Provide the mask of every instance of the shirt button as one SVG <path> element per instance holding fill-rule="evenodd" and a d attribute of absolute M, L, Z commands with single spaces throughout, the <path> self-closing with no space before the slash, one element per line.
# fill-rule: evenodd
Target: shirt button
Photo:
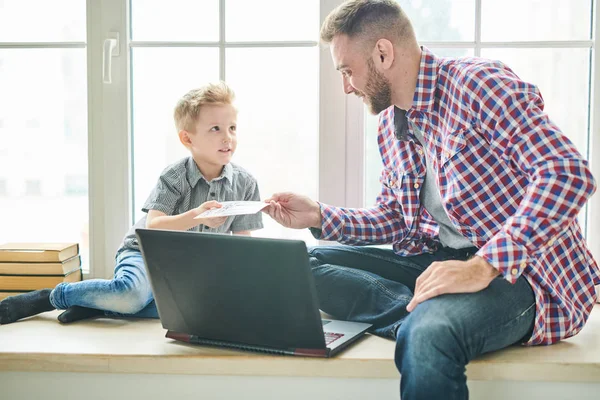
<path fill-rule="evenodd" d="M 417 189 L 421 186 L 417 183 L 416 183 L 412 186 L 416 189 Z"/>
<path fill-rule="evenodd" d="M 555 243 L 554 239 L 550 239 L 547 244 L 549 246 L 553 246 L 554 242 Z"/>
<path fill-rule="evenodd" d="M 418 154 L 423 155 L 423 151 L 420 147 L 417 151 L 418 151 Z"/>
<path fill-rule="evenodd" d="M 446 152 L 446 158 L 450 158 L 451 156 L 452 155 L 448 152 Z"/>
<path fill-rule="evenodd" d="M 513 268 L 511 272 L 513 275 L 517 275 L 518 273 L 518 269 L 514 268 L 514 270 Z"/>
<path fill-rule="evenodd" d="M 522 262 L 520 265 L 521 268 L 524 268 L 528 265 L 527 264 L 526 262 Z"/>
<path fill-rule="evenodd" d="M 210 192 L 210 196 L 214 197 L 216 194 L 215 192 Z"/>

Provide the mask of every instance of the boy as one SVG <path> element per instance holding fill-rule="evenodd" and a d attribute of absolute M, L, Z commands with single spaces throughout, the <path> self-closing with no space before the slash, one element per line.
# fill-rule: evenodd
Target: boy
<path fill-rule="evenodd" d="M 180 141 L 190 151 L 191 156 L 168 166 L 163 172 L 142 209 L 148 214 L 130 229 L 117 253 L 113 280 L 96 279 L 73 283 L 62 283 L 53 289 L 45 289 L 7 298 L 0 303 L 0 324 L 7 324 L 39 313 L 57 309 L 67 310 L 57 317 L 60 322 L 67 323 L 97 315 L 124 316 L 159 318 L 135 234 L 135 229 L 141 227 L 159 229 L 201 231 L 250 235 L 250 231 L 263 228 L 261 213 L 231 217 L 194 218 L 208 209 L 221 207 L 219 201 L 245 200 L 250 201 L 260 201 L 259 190 L 255 178 L 242 168 L 230 162 L 237 145 L 236 126 L 237 112 L 233 105 L 234 93 L 225 83 L 220 82 L 190 91 L 179 100 L 174 112 L 174 118 Z"/>

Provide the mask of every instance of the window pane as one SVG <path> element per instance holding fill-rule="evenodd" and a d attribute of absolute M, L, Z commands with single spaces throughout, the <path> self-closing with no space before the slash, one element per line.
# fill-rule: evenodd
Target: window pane
<path fill-rule="evenodd" d="M 138 41 L 219 41 L 219 0 L 171 0 L 167 2 L 163 0 L 131 0 L 131 25 L 132 39 Z"/>
<path fill-rule="evenodd" d="M 397 0 L 411 21 L 415 30 L 418 42 L 437 41 L 474 41 L 475 19 L 475 0 Z"/>
<path fill-rule="evenodd" d="M 383 167 L 378 149 L 377 138 L 378 116 L 374 116 L 369 112 L 367 107 L 364 107 L 365 135 L 365 147 L 366 151 L 365 168 L 365 180 L 364 184 L 365 196 L 365 206 L 371 206 L 375 204 L 376 197 L 379 195 L 381 187 L 379 177 Z M 439 56 L 446 57 L 465 57 L 474 55 L 474 49 L 470 48 L 429 48 L 433 53 Z"/>
<path fill-rule="evenodd" d="M 0 0 L 0 42 L 39 42 L 86 41 L 86 2 L 81 0 Z"/>
<path fill-rule="evenodd" d="M 239 135 L 238 149 L 234 161 L 250 171 L 258 180 L 262 198 L 267 198 L 275 192 L 294 191 L 316 199 L 318 194 L 318 116 L 319 112 L 318 81 L 318 47 L 308 48 L 293 48 L 229 49 L 226 54 L 227 80 L 236 92 L 239 111 L 238 121 Z M 265 215 L 265 229 L 257 233 L 263 236 L 299 238 L 311 244 L 316 243 L 307 229 L 295 230 L 283 228 Z M 285 60 L 286 68 L 280 68 L 281 60 Z"/>
<path fill-rule="evenodd" d="M 482 0 L 482 41 L 540 41 L 563 40 L 586 40 L 591 38 L 591 0 L 506 0 L 502 1 L 494 0 Z"/>
<path fill-rule="evenodd" d="M 292 1 L 272 0 L 226 0 L 226 40 L 235 42 L 246 41 L 318 41 L 319 28 L 319 1 L 313 0 Z"/>
<path fill-rule="evenodd" d="M 163 170 L 169 164 L 189 155 L 189 153 L 179 141 L 173 119 L 173 111 L 177 101 L 190 90 L 219 79 L 219 66 L 218 49 L 208 48 L 137 48 L 132 50 L 132 113 L 134 199 L 134 217 L 136 221 L 144 215 L 141 209 Z"/>
<path fill-rule="evenodd" d="M 88 182 L 87 145 L 87 88 L 86 49 L 9 49 L 0 51 L 0 138 L 0 212 L 2 224 L 0 231 L 0 243 L 17 241 L 78 242 L 84 265 L 84 269 L 88 270 Z"/>

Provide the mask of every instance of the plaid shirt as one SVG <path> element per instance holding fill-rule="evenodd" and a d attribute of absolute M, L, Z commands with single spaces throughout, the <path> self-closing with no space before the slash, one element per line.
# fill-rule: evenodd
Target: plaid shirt
<path fill-rule="evenodd" d="M 382 189 L 375 207 L 357 209 L 333 207 L 320 203 L 323 224 L 321 238 L 356 245 L 391 243 L 396 254 L 406 256 L 434 251 L 441 246 L 438 235 L 439 227 L 418 199 L 426 171 L 425 151 L 428 155 L 446 212 L 457 230 L 479 248 L 478 254 L 495 267 L 505 279 L 513 284 L 522 274 L 532 286 L 536 300 L 535 326 L 529 344 L 550 344 L 580 332 L 593 307 L 596 295 L 594 285 L 600 283 L 599 270 L 583 238 L 576 216 L 597 187 L 586 162 L 571 142 L 545 114 L 542 96 L 534 85 L 521 81 L 509 68 L 499 62 L 475 58 L 454 59 L 437 57 L 423 47 L 419 74 L 412 107 L 406 113 L 406 120 L 424 133 L 425 147 L 420 145 L 410 128 L 396 137 L 393 106 L 380 114 L 378 143 L 384 166 L 381 177 Z"/>

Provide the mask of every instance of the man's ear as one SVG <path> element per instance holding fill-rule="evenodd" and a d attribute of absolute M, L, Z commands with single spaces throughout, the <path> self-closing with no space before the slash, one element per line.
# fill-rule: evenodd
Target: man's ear
<path fill-rule="evenodd" d="M 178 133 L 179 138 L 181 143 L 186 147 L 189 148 L 191 145 L 191 140 L 189 136 L 189 133 L 185 130 L 180 130 Z"/>
<path fill-rule="evenodd" d="M 391 41 L 385 39 L 381 39 L 377 41 L 374 49 L 375 63 L 376 65 L 380 65 L 381 68 L 385 70 L 389 69 L 392 65 L 394 61 L 395 54 L 394 53 L 394 47 Z"/>

